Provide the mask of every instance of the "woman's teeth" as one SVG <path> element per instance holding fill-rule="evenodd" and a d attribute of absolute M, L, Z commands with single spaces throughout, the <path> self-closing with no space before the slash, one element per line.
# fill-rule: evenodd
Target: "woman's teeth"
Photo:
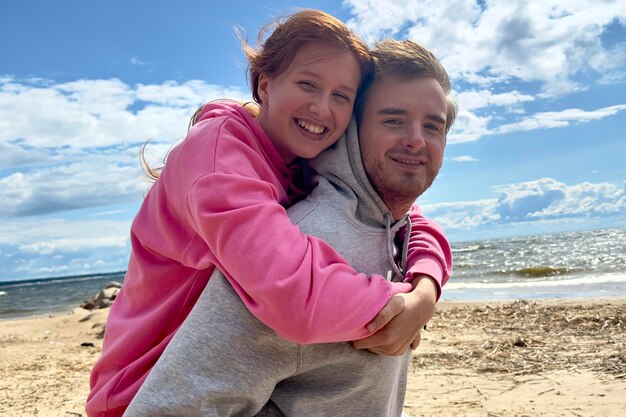
<path fill-rule="evenodd" d="M 301 120 L 298 120 L 297 122 L 299 126 L 308 131 L 314 134 L 320 134 L 324 132 L 325 128 L 323 127 L 317 126 Z"/>

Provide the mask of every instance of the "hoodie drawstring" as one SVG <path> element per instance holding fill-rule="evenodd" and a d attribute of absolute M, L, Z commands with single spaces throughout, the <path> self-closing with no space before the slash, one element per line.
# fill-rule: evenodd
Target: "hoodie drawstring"
<path fill-rule="evenodd" d="M 401 262 L 400 264 L 404 266 L 407 262 L 408 250 L 408 246 L 412 229 L 412 226 L 409 215 L 407 213 L 406 218 L 406 228 L 403 241 L 402 248 L 402 253 Z M 403 279 L 406 272 L 407 271 L 403 271 Z"/>
<path fill-rule="evenodd" d="M 391 263 L 393 267 L 393 270 L 396 276 L 403 280 L 404 279 L 404 275 L 402 271 L 398 266 L 396 261 L 393 255 L 394 250 L 394 236 L 391 232 L 391 217 L 389 213 L 385 212 L 384 215 L 385 225 L 387 236 L 387 254 Z M 405 254 L 405 250 L 403 247 L 403 251 L 402 255 L 404 260 Z"/>

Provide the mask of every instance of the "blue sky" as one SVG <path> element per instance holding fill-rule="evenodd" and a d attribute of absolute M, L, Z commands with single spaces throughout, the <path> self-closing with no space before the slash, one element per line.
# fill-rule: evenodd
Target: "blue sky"
<path fill-rule="evenodd" d="M 448 138 L 444 167 L 432 188 L 418 200 L 426 214 L 443 225 L 452 241 L 610 227 L 626 224 L 626 1 L 499 0 L 495 1 L 385 1 L 363 0 L 290 2 L 276 1 L 70 1 L 47 2 L 23 0 L 0 4 L 0 281 L 125 270 L 129 252 L 128 229 L 149 183 L 142 179 L 137 149 L 149 138 L 148 156 L 154 165 L 185 132 L 188 119 L 199 104 L 218 97 L 249 98 L 244 58 L 232 27 L 238 26 L 253 43 L 259 28 L 273 18 L 301 7 L 318 8 L 336 15 L 371 43 L 385 37 L 410 38 L 432 49 L 449 71 L 461 112 Z"/>

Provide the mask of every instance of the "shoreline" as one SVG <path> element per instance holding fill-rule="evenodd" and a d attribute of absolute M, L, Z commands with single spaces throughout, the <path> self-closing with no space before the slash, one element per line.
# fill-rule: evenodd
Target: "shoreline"
<path fill-rule="evenodd" d="M 615 302 L 626 303 L 626 295 L 614 295 L 612 296 L 595 296 L 587 297 L 583 296 L 573 297 L 531 298 L 492 299 L 450 299 L 442 298 L 437 304 L 437 310 L 442 309 L 465 305 L 497 305 L 508 304 L 520 301 L 536 302 L 548 304 L 562 304 L 566 305 L 577 304 L 599 303 L 608 302 L 608 303 Z M 16 320 L 43 318 L 49 318 L 61 315 L 71 314 L 81 308 L 73 304 L 63 307 L 59 307 L 52 310 L 36 312 L 22 315 L 12 316 L 4 316 L 0 315 L 0 323 Z"/>
<path fill-rule="evenodd" d="M 422 333 L 422 342 L 414 354 L 408 377 L 405 413 L 412 417 L 436 415 L 447 416 L 619 416 L 626 407 L 626 303 L 626 296 L 609 298 L 500 301 L 441 301 L 427 331 Z M 39 415 L 50 417 L 85 416 L 83 406 L 88 391 L 88 381 L 91 368 L 100 355 L 102 342 L 100 338 L 109 309 L 89 311 L 76 308 L 68 312 L 7 319 L 0 322 L 0 415 L 20 417 Z"/>

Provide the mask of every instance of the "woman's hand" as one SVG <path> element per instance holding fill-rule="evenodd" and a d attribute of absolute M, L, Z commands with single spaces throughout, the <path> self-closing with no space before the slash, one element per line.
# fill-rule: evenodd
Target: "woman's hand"
<path fill-rule="evenodd" d="M 434 314 L 436 301 L 437 287 L 434 281 L 427 275 L 414 279 L 414 288 L 409 294 L 399 294 L 393 297 L 368 326 L 368 330 L 376 332 L 367 338 L 352 342 L 356 349 L 366 349 L 377 354 L 398 356 L 403 354 L 410 347 L 415 350 L 421 341 L 421 330 Z"/>

